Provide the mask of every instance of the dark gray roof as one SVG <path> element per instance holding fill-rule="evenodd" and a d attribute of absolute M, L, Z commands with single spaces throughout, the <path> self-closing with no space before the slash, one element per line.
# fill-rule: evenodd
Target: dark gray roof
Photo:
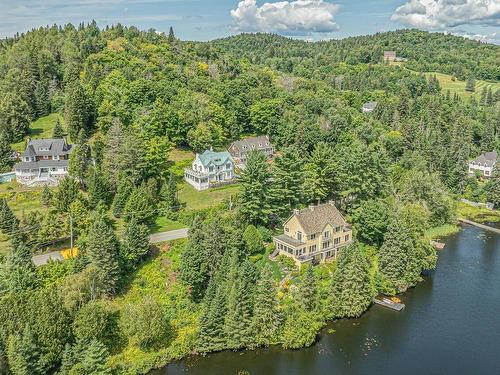
<path fill-rule="evenodd" d="M 498 157 L 498 155 L 496 151 L 491 151 L 493 152 L 487 152 L 482 154 L 473 161 L 476 164 L 480 164 L 484 166 L 492 167 L 496 162 Z"/>
<path fill-rule="evenodd" d="M 26 149 L 22 155 L 22 157 L 49 156 L 55 156 L 66 155 L 70 153 L 72 148 L 71 145 L 66 144 L 65 139 L 39 139 L 35 140 L 30 140 L 28 144 Z"/>
<path fill-rule="evenodd" d="M 373 110 L 377 106 L 377 102 L 375 101 L 371 101 L 364 103 L 363 108 L 364 109 L 369 110 Z"/>
<path fill-rule="evenodd" d="M 14 169 L 33 169 L 57 167 L 67 167 L 68 165 L 68 160 L 39 160 L 41 161 L 27 162 L 21 162 L 14 165 Z"/>
<path fill-rule="evenodd" d="M 234 148 L 240 151 L 247 151 L 263 149 L 269 148 L 272 145 L 267 135 L 263 136 L 251 137 L 236 141 L 231 144 L 230 149 Z"/>
<path fill-rule="evenodd" d="M 288 244 L 289 245 L 294 247 L 299 246 L 304 244 L 303 242 L 299 241 L 296 239 L 285 234 L 282 234 L 277 236 L 276 235 L 275 239 L 279 240 Z"/>
<path fill-rule="evenodd" d="M 297 210 L 294 214 L 303 228 L 307 235 L 313 234 L 321 232 L 328 223 L 334 226 L 345 226 L 347 223 L 342 215 L 332 202 L 310 207 L 301 210 Z"/>

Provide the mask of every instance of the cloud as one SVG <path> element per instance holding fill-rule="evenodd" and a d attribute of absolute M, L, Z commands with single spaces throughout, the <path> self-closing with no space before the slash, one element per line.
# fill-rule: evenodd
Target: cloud
<path fill-rule="evenodd" d="M 496 44 L 500 44 L 500 33 L 495 32 L 491 33 L 483 34 L 478 33 L 460 32 L 449 32 L 449 34 L 462 37 L 468 39 L 480 41 L 486 43 Z"/>
<path fill-rule="evenodd" d="M 336 31 L 340 28 L 335 21 L 334 16 L 339 9 L 338 5 L 327 2 L 323 0 L 306 0 L 284 1 L 272 3 L 266 3 L 261 6 L 257 6 L 256 0 L 244 0 L 239 2 L 237 8 L 231 11 L 231 16 L 235 22 L 234 26 L 238 31 L 265 32 L 275 32 L 283 34 L 296 35 L 305 35 L 313 33 L 326 33 Z"/>
<path fill-rule="evenodd" d="M 442 29 L 466 24 L 487 25 L 500 26 L 500 0 L 410 0 L 403 5 L 397 8 L 390 19 L 409 26 L 427 29 Z"/>

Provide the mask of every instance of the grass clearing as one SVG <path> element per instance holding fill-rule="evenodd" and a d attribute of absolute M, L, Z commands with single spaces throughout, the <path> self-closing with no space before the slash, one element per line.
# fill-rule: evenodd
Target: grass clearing
<path fill-rule="evenodd" d="M 425 233 L 425 237 L 429 240 L 435 240 L 458 232 L 461 229 L 456 225 L 448 224 L 444 224 L 444 225 L 428 229 Z"/>
<path fill-rule="evenodd" d="M 492 222 L 500 222 L 500 211 L 496 210 L 490 210 L 484 207 L 475 207 L 459 201 L 458 206 L 458 215 L 463 218 L 481 223 Z"/>
<path fill-rule="evenodd" d="M 51 138 L 53 131 L 58 118 L 62 125 L 63 123 L 63 119 L 61 115 L 57 113 L 53 113 L 46 116 L 38 118 L 37 120 L 31 123 L 29 131 L 29 138 L 36 139 Z M 16 151 L 22 152 L 26 147 L 26 139 L 18 143 L 12 144 L 12 148 Z"/>
<path fill-rule="evenodd" d="M 163 216 L 162 217 L 158 217 L 155 222 L 152 226 L 151 229 L 151 233 L 156 233 L 169 231 L 179 229 L 185 228 L 187 226 L 177 221 L 173 220 Z"/>
<path fill-rule="evenodd" d="M 193 160 L 195 156 L 195 155 L 192 151 L 183 149 L 176 148 L 169 152 L 168 159 L 169 161 L 176 162 L 188 160 Z"/>
<path fill-rule="evenodd" d="M 446 94 L 449 89 L 451 95 L 456 94 L 463 99 L 473 96 L 478 100 L 479 100 L 484 87 L 492 89 L 493 93 L 500 88 L 500 82 L 491 82 L 479 80 L 476 80 L 475 87 L 475 91 L 476 92 L 472 93 L 465 91 L 466 81 L 461 81 L 457 79 L 454 82 L 451 75 L 433 72 L 423 73 L 427 78 L 434 74 L 439 81 L 442 91 L 441 89 L 442 94 Z"/>
<path fill-rule="evenodd" d="M 193 187 L 185 182 L 183 182 L 179 187 L 178 199 L 184 205 L 186 209 L 202 209 L 218 205 L 230 197 L 235 195 L 239 192 L 240 186 L 237 184 L 228 185 L 217 188 L 214 188 L 202 191 L 198 191 Z"/>

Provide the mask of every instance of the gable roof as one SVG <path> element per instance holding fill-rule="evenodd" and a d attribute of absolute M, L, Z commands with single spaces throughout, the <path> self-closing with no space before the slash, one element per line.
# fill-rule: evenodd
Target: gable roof
<path fill-rule="evenodd" d="M 24 157 L 31 157 L 48 155 L 49 156 L 58 156 L 62 155 L 69 154 L 71 150 L 71 145 L 67 145 L 64 139 L 38 139 L 34 140 L 30 140 L 28 144 L 26 149 L 22 155 Z"/>
<path fill-rule="evenodd" d="M 474 160 L 474 164 L 475 163 L 491 167 L 496 163 L 498 156 L 497 152 L 495 151 L 491 151 L 493 152 L 487 152 L 482 154 Z"/>
<path fill-rule="evenodd" d="M 335 206 L 333 202 L 329 202 L 327 203 L 309 207 L 300 210 L 296 210 L 287 222 L 293 217 L 296 217 L 306 234 L 313 234 L 321 232 L 328 223 L 334 226 L 342 226 L 348 224 L 340 212 Z"/>
<path fill-rule="evenodd" d="M 225 151 L 219 152 L 215 152 L 211 150 L 207 150 L 202 153 L 203 154 L 198 154 L 198 158 L 205 168 L 206 167 L 210 164 L 213 164 L 217 166 L 225 164 L 228 160 L 232 162 L 234 161 L 229 153 L 230 152 Z"/>
<path fill-rule="evenodd" d="M 269 136 L 266 135 L 264 136 L 251 137 L 236 141 L 231 144 L 230 149 L 235 149 L 241 151 L 247 151 L 263 149 L 267 148 L 272 145 L 269 140 Z"/>
<path fill-rule="evenodd" d="M 396 52 L 394 51 L 384 51 L 384 57 L 396 57 Z"/>
<path fill-rule="evenodd" d="M 368 110 L 372 110 L 376 108 L 377 104 L 377 102 L 375 101 L 370 101 L 363 104 L 363 109 Z"/>

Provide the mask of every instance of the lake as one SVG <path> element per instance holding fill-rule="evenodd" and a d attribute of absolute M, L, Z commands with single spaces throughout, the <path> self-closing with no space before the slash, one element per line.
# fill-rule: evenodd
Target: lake
<path fill-rule="evenodd" d="M 311 347 L 295 351 L 284 350 L 279 347 L 274 347 L 252 351 L 218 353 L 204 357 L 194 356 L 171 364 L 151 374 L 158 375 L 198 374 L 203 375 L 237 374 L 243 370 L 250 374 L 276 374 L 280 375 L 303 374 L 457 374 L 491 374 L 500 372 L 500 236 L 466 225 L 460 232 L 446 238 L 446 248 L 440 252 L 436 270 L 426 276 L 423 282 L 401 297 L 407 308 L 400 313 L 374 305 L 359 319 L 340 320 L 332 323 L 321 333 L 316 344 Z M 332 328 L 335 332 L 329 333 Z"/>

